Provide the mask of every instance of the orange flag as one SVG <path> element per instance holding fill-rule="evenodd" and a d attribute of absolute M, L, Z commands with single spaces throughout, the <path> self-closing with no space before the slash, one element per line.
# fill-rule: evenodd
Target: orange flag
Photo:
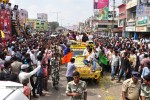
<path fill-rule="evenodd" d="M 73 52 L 70 52 L 62 58 L 62 64 L 64 64 L 70 62 L 71 57 L 72 59 Z"/>

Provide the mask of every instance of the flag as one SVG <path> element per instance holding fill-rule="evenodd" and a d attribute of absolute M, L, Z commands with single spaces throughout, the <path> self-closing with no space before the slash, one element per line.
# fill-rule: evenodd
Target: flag
<path fill-rule="evenodd" d="M 108 65 L 108 61 L 107 57 L 103 56 L 101 52 L 99 58 L 99 62 L 105 65 Z"/>
<path fill-rule="evenodd" d="M 4 32 L 0 30 L 1 38 L 5 38 L 5 36 Z"/>
<path fill-rule="evenodd" d="M 65 55 L 62 59 L 62 64 L 64 64 L 70 62 L 71 57 L 72 59 L 73 52 L 69 52 L 69 53 Z"/>
<path fill-rule="evenodd" d="M 136 32 L 134 34 L 134 40 L 137 40 L 138 38 Z"/>

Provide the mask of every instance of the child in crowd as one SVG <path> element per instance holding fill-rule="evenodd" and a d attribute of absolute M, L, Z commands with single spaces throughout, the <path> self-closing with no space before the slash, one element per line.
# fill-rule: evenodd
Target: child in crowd
<path fill-rule="evenodd" d="M 24 89 L 23 93 L 29 98 L 27 99 L 31 100 L 30 99 L 31 90 L 28 85 L 29 81 L 28 77 L 27 79 L 23 80 L 22 85 L 23 83 Z"/>

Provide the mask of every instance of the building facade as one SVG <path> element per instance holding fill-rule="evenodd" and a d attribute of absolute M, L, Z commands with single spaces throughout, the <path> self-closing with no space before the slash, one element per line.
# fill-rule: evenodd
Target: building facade
<path fill-rule="evenodd" d="M 125 37 L 124 30 L 125 30 L 126 22 L 126 4 L 125 3 L 118 6 L 119 11 L 118 20 L 118 29 L 122 32 L 122 36 Z"/>
<path fill-rule="evenodd" d="M 138 1 L 136 0 L 126 0 L 126 27 L 125 32 L 127 37 L 133 37 L 133 36 L 136 31 L 136 6 L 138 5 Z"/>
<path fill-rule="evenodd" d="M 47 21 L 43 20 L 35 19 L 29 19 L 28 21 L 28 25 L 30 25 L 31 29 L 34 31 L 39 31 L 40 32 L 47 31 L 48 28 Z"/>

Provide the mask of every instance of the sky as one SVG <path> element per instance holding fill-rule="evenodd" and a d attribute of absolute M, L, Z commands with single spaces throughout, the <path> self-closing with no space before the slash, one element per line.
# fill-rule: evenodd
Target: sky
<path fill-rule="evenodd" d="M 57 16 L 56 12 L 58 12 L 58 20 L 61 25 L 66 26 L 76 25 L 80 22 L 83 22 L 88 18 L 93 15 L 93 0 L 11 0 L 9 1 L 13 4 L 11 5 L 19 5 L 19 8 L 28 10 L 29 18 L 37 18 L 37 13 L 47 13 L 48 15 L 48 21 L 57 21 Z M 123 0 L 116 0 L 116 6 L 117 6 L 122 3 L 120 2 Z M 110 0 L 110 5 L 112 5 L 112 0 Z"/>

